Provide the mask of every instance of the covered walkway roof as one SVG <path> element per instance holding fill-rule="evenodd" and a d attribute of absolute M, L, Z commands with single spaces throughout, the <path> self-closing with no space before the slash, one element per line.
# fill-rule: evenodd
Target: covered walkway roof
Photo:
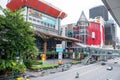
<path fill-rule="evenodd" d="M 102 0 L 104 4 L 113 17 L 119 26 L 120 26 L 120 0 Z"/>
<path fill-rule="evenodd" d="M 60 17 L 62 19 L 66 17 L 68 15 L 66 13 L 61 11 L 61 10 L 49 3 L 42 0 L 11 0 L 7 5 L 8 8 L 13 11 L 17 10 L 25 6 L 27 6 L 34 9 L 49 15 L 55 17 L 55 18 Z"/>
<path fill-rule="evenodd" d="M 73 42 L 80 42 L 80 40 L 73 38 L 65 37 L 57 35 L 45 33 L 37 30 L 34 31 L 36 35 L 40 36 L 42 39 L 46 39 L 53 38 L 56 40 L 64 41 Z"/>

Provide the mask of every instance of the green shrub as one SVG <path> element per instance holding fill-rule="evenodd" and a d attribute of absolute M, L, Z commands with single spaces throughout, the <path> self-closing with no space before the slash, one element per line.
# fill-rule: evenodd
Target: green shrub
<path fill-rule="evenodd" d="M 75 61 L 71 62 L 71 64 L 78 64 L 82 62 L 80 61 Z"/>
<path fill-rule="evenodd" d="M 40 60 L 33 60 L 32 63 L 32 65 L 42 65 L 42 61 Z"/>
<path fill-rule="evenodd" d="M 33 70 L 37 70 L 42 69 L 43 70 L 52 68 L 60 66 L 57 64 L 45 64 L 43 65 L 32 65 L 31 68 Z"/>
<path fill-rule="evenodd" d="M 38 60 L 25 60 L 24 63 L 25 64 L 27 68 L 29 68 L 33 65 L 42 65 L 42 61 Z"/>
<path fill-rule="evenodd" d="M 1 70 L 6 71 L 10 71 L 23 72 L 26 70 L 26 66 L 25 65 L 20 63 L 13 60 L 0 60 L 0 71 L 3 71 Z"/>
<path fill-rule="evenodd" d="M 23 64 L 17 64 L 17 66 L 15 68 L 16 71 L 23 73 L 25 70 L 26 72 L 26 66 Z"/>
<path fill-rule="evenodd" d="M 24 63 L 28 69 L 29 68 L 32 66 L 32 61 L 30 60 L 24 60 Z"/>
<path fill-rule="evenodd" d="M 6 65 L 5 60 L 0 60 L 0 71 L 6 69 L 6 66 L 5 63 Z"/>

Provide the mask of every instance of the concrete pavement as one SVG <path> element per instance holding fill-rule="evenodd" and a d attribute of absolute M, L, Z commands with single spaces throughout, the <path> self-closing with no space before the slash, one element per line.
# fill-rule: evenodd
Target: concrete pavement
<path fill-rule="evenodd" d="M 58 59 L 49 59 L 44 62 L 47 64 L 58 63 Z M 62 59 L 63 64 L 65 64 L 69 63 L 76 60 L 71 59 Z"/>

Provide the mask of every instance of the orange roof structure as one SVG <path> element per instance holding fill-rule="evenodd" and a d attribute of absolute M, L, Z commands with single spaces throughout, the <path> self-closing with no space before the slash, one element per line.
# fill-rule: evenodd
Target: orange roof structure
<path fill-rule="evenodd" d="M 80 40 L 73 38 L 60 36 L 59 35 L 55 35 L 46 33 L 36 30 L 35 29 L 34 33 L 44 39 L 53 38 L 57 40 L 63 41 L 74 42 L 82 42 Z"/>
<path fill-rule="evenodd" d="M 8 8 L 13 11 L 17 10 L 25 6 L 27 6 L 34 9 L 49 15 L 56 18 L 59 17 L 62 19 L 66 17 L 68 15 L 64 12 L 63 12 L 59 9 L 55 7 L 49 3 L 46 2 L 42 0 L 11 0 L 7 5 Z"/>

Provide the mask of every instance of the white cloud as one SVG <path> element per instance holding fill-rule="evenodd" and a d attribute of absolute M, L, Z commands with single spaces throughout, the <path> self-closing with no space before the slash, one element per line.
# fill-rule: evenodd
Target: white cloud
<path fill-rule="evenodd" d="M 69 15 L 64 19 L 61 21 L 62 26 L 63 24 L 74 23 L 79 19 L 81 12 L 82 11 L 84 11 L 86 16 L 87 16 L 88 19 L 89 17 L 89 9 L 96 6 L 104 4 L 100 1 L 102 0 L 45 0 L 48 2 L 54 5 L 59 8 L 63 11 Z"/>

